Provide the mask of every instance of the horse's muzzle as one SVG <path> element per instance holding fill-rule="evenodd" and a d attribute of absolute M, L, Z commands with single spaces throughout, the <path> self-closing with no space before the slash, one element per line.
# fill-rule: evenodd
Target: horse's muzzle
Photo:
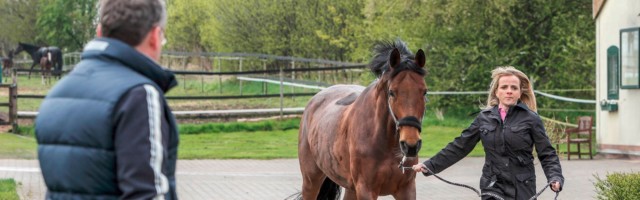
<path fill-rule="evenodd" d="M 416 143 L 412 144 L 408 144 L 407 142 L 403 141 L 400 142 L 400 147 L 403 154 L 407 157 L 417 157 L 418 153 L 420 150 L 422 142 L 423 141 L 419 140 Z"/>

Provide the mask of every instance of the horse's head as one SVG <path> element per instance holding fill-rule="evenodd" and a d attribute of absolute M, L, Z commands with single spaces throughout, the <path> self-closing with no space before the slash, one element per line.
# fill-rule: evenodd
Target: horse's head
<path fill-rule="evenodd" d="M 24 50 L 24 46 L 23 46 L 24 44 L 23 43 L 19 43 L 17 47 L 13 50 L 13 54 L 17 54 Z"/>
<path fill-rule="evenodd" d="M 396 121 L 396 130 L 399 135 L 399 141 L 401 150 L 405 157 L 416 157 L 421 147 L 422 142 L 420 136 L 422 121 L 425 111 L 425 102 L 427 89 L 424 79 L 424 74 L 410 69 L 423 69 L 425 62 L 425 55 L 423 51 L 419 50 L 416 55 L 414 60 L 406 59 L 402 59 L 398 49 L 394 49 L 390 56 L 389 61 L 391 72 L 391 76 L 388 82 L 388 105 L 392 116 Z"/>
<path fill-rule="evenodd" d="M 379 89 L 385 94 L 390 116 L 395 124 L 394 127 L 403 156 L 410 157 L 415 157 L 417 156 L 422 144 L 420 133 L 425 110 L 425 106 L 427 87 L 424 79 L 425 73 L 424 67 L 426 60 L 425 52 L 420 49 L 414 57 L 402 42 L 399 41 L 394 44 L 392 50 L 386 50 L 388 56 L 386 59 L 379 75 L 380 80 Z"/>

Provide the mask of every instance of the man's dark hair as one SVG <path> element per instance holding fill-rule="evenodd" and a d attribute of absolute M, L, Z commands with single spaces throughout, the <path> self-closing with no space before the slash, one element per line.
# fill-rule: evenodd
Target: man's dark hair
<path fill-rule="evenodd" d="M 160 26 L 164 28 L 166 24 L 166 12 L 164 0 L 100 0 L 99 17 L 99 22 L 102 27 L 101 31 L 103 36 L 120 40 L 132 46 L 136 46 L 141 43 L 147 33 L 155 26 Z"/>

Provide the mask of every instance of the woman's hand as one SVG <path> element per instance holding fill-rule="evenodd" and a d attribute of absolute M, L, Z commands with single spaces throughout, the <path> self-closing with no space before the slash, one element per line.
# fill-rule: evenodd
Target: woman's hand
<path fill-rule="evenodd" d="M 561 190 L 561 186 L 559 182 L 558 181 L 554 181 L 550 183 L 551 189 L 551 190 L 555 192 L 559 192 Z"/>
<path fill-rule="evenodd" d="M 417 164 L 412 166 L 412 169 L 417 172 L 421 172 L 425 173 L 427 172 L 426 167 L 423 163 L 419 163 Z"/>

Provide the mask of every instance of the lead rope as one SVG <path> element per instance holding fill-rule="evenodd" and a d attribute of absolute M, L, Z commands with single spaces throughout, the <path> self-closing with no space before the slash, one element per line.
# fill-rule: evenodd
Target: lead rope
<path fill-rule="evenodd" d="M 490 196 L 500 200 L 504 200 L 505 199 L 496 194 L 488 192 L 482 193 L 476 189 L 468 185 L 457 183 L 452 182 L 445 179 L 432 172 L 432 171 L 425 167 L 422 168 L 424 169 L 440 180 L 448 184 L 450 184 L 456 186 L 463 187 L 471 190 L 475 192 L 478 196 L 479 197 L 486 196 Z M 550 183 L 545 185 L 546 186 L 533 196 L 528 200 L 531 200 L 536 199 L 540 195 L 549 187 Z M 403 173 L 406 168 L 413 170 L 411 167 L 402 167 Z M 556 193 L 554 199 L 554 200 L 558 200 L 557 199 L 559 192 L 554 192 Z"/>

